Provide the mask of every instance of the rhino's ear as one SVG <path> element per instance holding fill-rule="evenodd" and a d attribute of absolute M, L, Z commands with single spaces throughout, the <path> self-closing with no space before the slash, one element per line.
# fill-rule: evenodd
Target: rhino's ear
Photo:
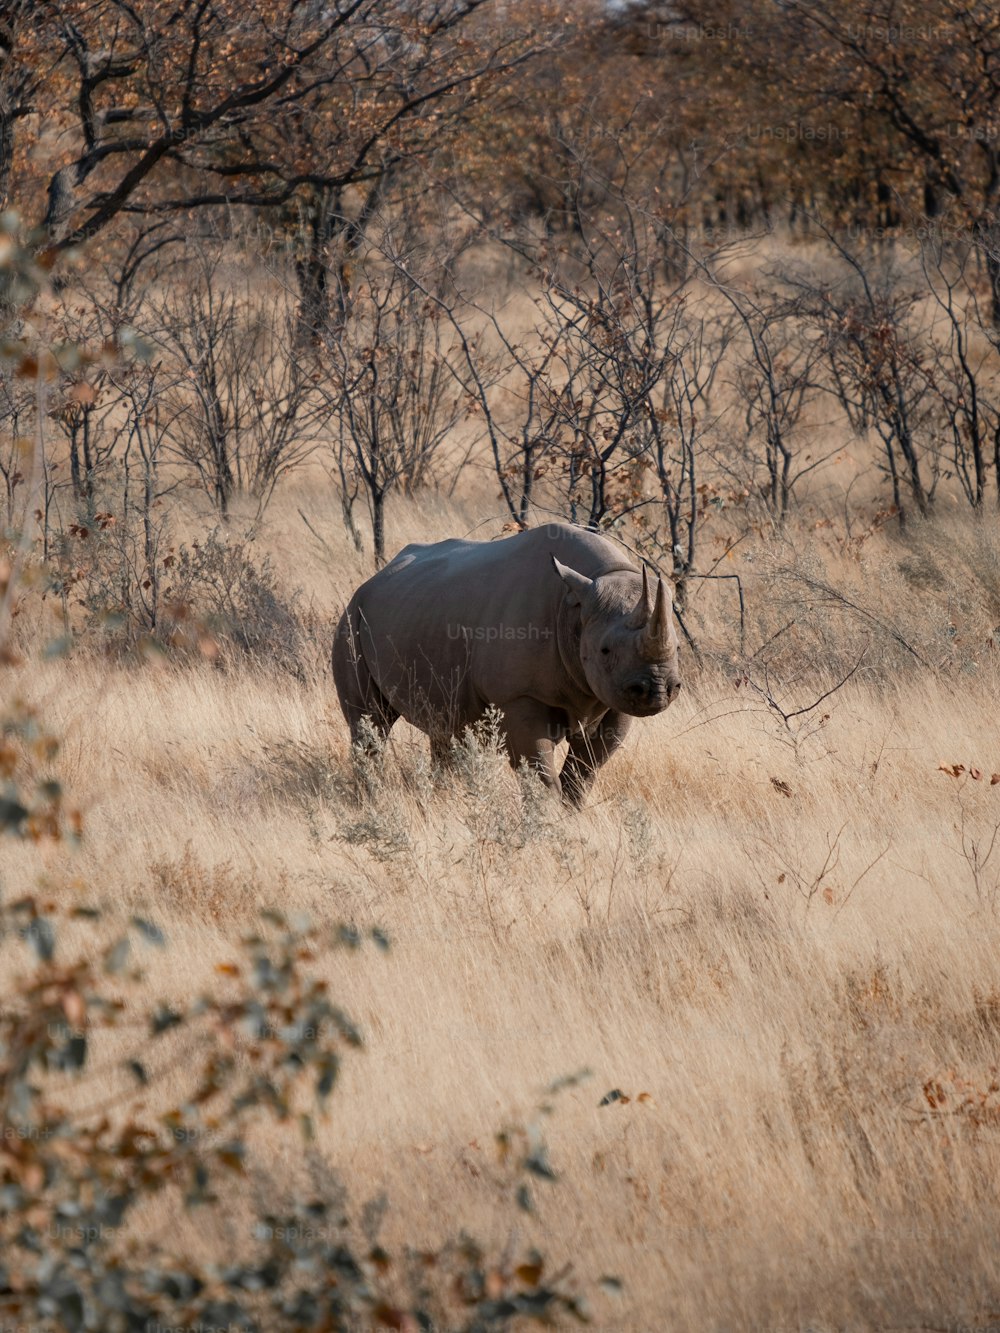
<path fill-rule="evenodd" d="M 564 565 L 553 555 L 551 558 L 556 571 L 572 595 L 571 604 L 581 604 L 593 585 L 593 580 Z"/>

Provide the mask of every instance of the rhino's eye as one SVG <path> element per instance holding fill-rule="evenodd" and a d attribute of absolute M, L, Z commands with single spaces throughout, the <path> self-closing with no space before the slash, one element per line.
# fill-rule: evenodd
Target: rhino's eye
<path fill-rule="evenodd" d="M 607 646 L 603 646 L 600 650 L 602 654 L 606 655 L 610 653 L 610 648 Z"/>

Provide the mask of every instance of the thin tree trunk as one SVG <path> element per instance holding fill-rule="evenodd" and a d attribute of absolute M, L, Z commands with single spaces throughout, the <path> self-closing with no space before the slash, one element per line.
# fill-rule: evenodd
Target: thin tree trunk
<path fill-rule="evenodd" d="M 87 503 L 88 518 L 93 521 L 95 512 L 94 497 L 94 468 L 91 447 L 91 440 L 90 425 L 91 419 L 89 411 L 85 406 L 82 410 L 82 427 L 84 478 L 84 493 Z"/>
<path fill-rule="evenodd" d="M 144 557 L 148 578 L 150 582 L 149 597 L 149 619 L 151 632 L 156 632 L 158 618 L 158 573 L 156 567 L 156 544 L 151 512 L 155 498 L 155 474 L 153 465 L 147 457 L 145 468 L 143 503 Z"/>
<path fill-rule="evenodd" d="M 385 491 L 379 487 L 373 487 L 371 493 L 374 553 L 376 569 L 381 569 L 385 562 Z"/>
<path fill-rule="evenodd" d="M 216 500 L 223 521 L 229 523 L 229 505 L 234 485 L 234 481 L 228 451 L 227 434 L 225 417 L 216 385 L 213 381 L 210 385 L 213 441 L 213 456 Z"/>
<path fill-rule="evenodd" d="M 883 437 L 887 456 L 892 484 L 893 500 L 896 509 L 900 528 L 905 527 L 906 521 L 905 507 L 902 502 L 900 485 L 895 453 L 891 438 Z"/>
<path fill-rule="evenodd" d="M 526 523 L 532 499 L 534 476 L 534 450 L 532 444 L 524 445 L 522 472 L 522 488 L 519 506 L 519 515 L 521 523 Z"/>
<path fill-rule="evenodd" d="M 78 441 L 77 437 L 78 427 L 76 423 L 70 422 L 70 461 L 72 490 L 74 499 L 80 500 L 83 496 Z"/>
<path fill-rule="evenodd" d="M 14 135 L 13 117 L 9 109 L 5 104 L 6 96 L 0 89 L 0 210 L 6 210 L 9 204 L 10 184 L 13 163 Z"/>

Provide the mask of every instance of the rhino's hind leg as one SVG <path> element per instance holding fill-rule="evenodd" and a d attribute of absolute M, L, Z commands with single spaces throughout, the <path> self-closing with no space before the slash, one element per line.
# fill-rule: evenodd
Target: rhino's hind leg
<path fill-rule="evenodd" d="M 631 719 L 626 715 L 610 710 L 596 726 L 587 732 L 576 732 L 570 736 L 569 751 L 560 774 L 564 800 L 576 807 L 581 807 L 586 792 L 592 783 L 598 770 L 622 744 L 631 724 Z"/>
<path fill-rule="evenodd" d="M 364 702 L 342 705 L 349 724 L 352 746 L 359 746 L 366 750 L 380 750 L 393 725 L 400 715 L 373 685 Z"/>
<path fill-rule="evenodd" d="M 400 715 L 378 687 L 360 650 L 359 637 L 348 611 L 342 618 L 335 637 L 332 661 L 334 679 L 341 707 L 349 726 L 352 745 L 368 747 L 373 739 L 382 742 Z"/>

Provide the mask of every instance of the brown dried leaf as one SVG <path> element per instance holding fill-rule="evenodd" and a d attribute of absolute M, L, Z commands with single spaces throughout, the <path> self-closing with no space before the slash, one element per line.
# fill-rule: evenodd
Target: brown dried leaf
<path fill-rule="evenodd" d="M 68 1021 L 72 1026 L 78 1029 L 83 1027 L 86 1017 L 86 1005 L 82 996 L 76 991 L 67 991 L 62 998 L 62 1007 Z"/>
<path fill-rule="evenodd" d="M 396 1330 L 400 1333 L 417 1333 L 418 1326 L 414 1318 L 405 1311 L 381 1302 L 372 1312 L 377 1326 Z"/>
<path fill-rule="evenodd" d="M 71 385 L 67 393 L 68 400 L 82 406 L 90 406 L 94 404 L 97 396 L 93 387 L 85 382 L 81 382 Z"/>
<path fill-rule="evenodd" d="M 923 1094 L 931 1109 L 937 1109 L 946 1099 L 946 1093 L 940 1082 L 932 1079 L 925 1081 L 923 1088 Z"/>

